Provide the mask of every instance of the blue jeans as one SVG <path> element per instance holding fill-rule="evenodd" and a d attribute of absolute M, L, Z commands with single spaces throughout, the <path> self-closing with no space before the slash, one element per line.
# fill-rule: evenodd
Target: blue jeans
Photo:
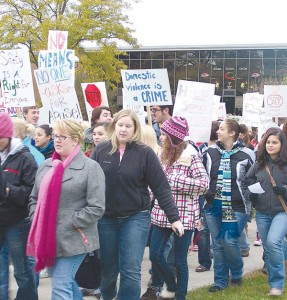
<path fill-rule="evenodd" d="M 68 257 L 56 257 L 55 264 L 53 268 L 51 268 L 52 274 L 52 300 L 82 300 L 82 294 L 77 283 L 75 279 L 76 273 L 80 266 L 86 254 L 77 255 Z"/>
<path fill-rule="evenodd" d="M 185 230 L 184 235 L 181 237 L 174 235 L 174 262 L 176 270 L 177 278 L 177 284 L 175 278 L 174 273 L 171 269 L 165 257 L 164 252 L 168 241 L 172 232 L 172 228 L 165 228 L 159 227 L 154 225 L 150 245 L 150 259 L 153 263 L 153 267 L 162 275 L 167 286 L 167 290 L 176 293 L 176 300 L 182 300 L 186 299 L 187 290 L 188 282 L 188 268 L 187 259 L 188 249 L 190 244 L 193 231 L 191 230 Z"/>
<path fill-rule="evenodd" d="M 241 279 L 243 272 L 243 262 L 239 246 L 239 237 L 232 237 L 225 235 L 223 238 L 220 234 L 222 221 L 221 214 L 221 208 L 211 206 L 205 210 L 205 214 L 207 223 L 211 234 L 214 259 L 214 285 L 224 289 L 228 286 L 229 282 L 229 269 L 233 280 Z M 234 212 L 238 222 L 239 235 L 245 227 L 247 223 L 249 217 L 244 213 L 238 212 Z"/>
<path fill-rule="evenodd" d="M 274 215 L 266 214 L 256 211 L 256 220 L 259 234 L 262 241 L 265 255 L 265 261 L 267 265 L 268 271 L 268 282 L 270 287 L 279 289 L 284 290 L 285 282 L 285 270 L 284 255 L 283 246 L 284 238 L 287 232 L 287 215 L 285 212 L 281 212 Z"/>
<path fill-rule="evenodd" d="M 119 300 L 140 300 L 141 284 L 141 265 L 148 236 L 150 224 L 150 211 L 143 211 L 125 218 L 113 218 L 103 217 L 99 220 L 98 227 L 100 243 L 101 267 L 101 274 L 102 278 L 101 287 L 102 298 L 105 300 L 110 300 L 117 296 L 117 282 L 118 274 L 120 274 L 120 279 L 118 295 Z"/>
<path fill-rule="evenodd" d="M 14 267 L 14 276 L 16 280 L 18 287 L 17 294 L 15 299 L 18 300 L 26 299 L 37 300 L 37 292 L 35 284 L 34 276 L 34 272 L 30 269 L 28 258 L 26 255 L 26 246 L 31 223 L 29 219 L 27 218 L 22 220 L 14 226 L 8 228 L 5 233 L 4 242 L 5 243 L 0 253 L 0 299 L 8 299 L 8 287 L 9 273 L 8 265 L 9 263 L 8 256 L 8 252 Z"/>
<path fill-rule="evenodd" d="M 250 244 L 247 234 L 245 227 L 241 233 L 239 240 L 239 246 L 241 250 L 248 250 L 249 252 L 250 248 Z"/>

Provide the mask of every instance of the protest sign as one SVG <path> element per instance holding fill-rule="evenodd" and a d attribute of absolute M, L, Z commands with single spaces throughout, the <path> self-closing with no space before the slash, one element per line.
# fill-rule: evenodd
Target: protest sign
<path fill-rule="evenodd" d="M 287 85 L 265 85 L 264 88 L 264 105 L 266 113 L 267 116 L 274 117 L 287 117 Z"/>
<path fill-rule="evenodd" d="M 83 92 L 87 114 L 90 123 L 91 119 L 92 112 L 95 107 L 102 106 L 109 106 L 108 103 L 107 94 L 106 89 L 105 82 L 94 82 L 90 83 L 81 83 L 81 85 Z"/>
<path fill-rule="evenodd" d="M 211 128 L 212 119 L 212 105 L 214 97 L 215 85 L 206 83 L 179 80 L 178 85 L 175 103 L 173 112 L 173 116 L 177 116 L 184 117 L 187 119 L 189 126 L 189 135 L 191 139 L 195 142 L 205 142 L 209 141 Z"/>
<path fill-rule="evenodd" d="M 15 107 L 34 106 L 35 104 L 34 92 L 32 78 L 31 67 L 28 49 L 26 47 L 22 49 L 10 50 L 0 50 L 0 70 L 1 86 L 4 103 L 5 108 L 11 107 Z"/>
<path fill-rule="evenodd" d="M 225 120 L 226 118 L 226 103 L 224 102 L 220 102 L 218 108 L 218 120 Z"/>
<path fill-rule="evenodd" d="M 213 101 L 212 104 L 212 121 L 216 121 L 218 120 L 219 110 L 220 99 L 221 97 L 217 95 L 214 95 Z"/>
<path fill-rule="evenodd" d="M 131 105 L 141 106 L 164 105 L 172 105 L 172 99 L 167 71 L 166 69 L 144 69 L 140 70 L 121 70 L 121 74 L 123 83 L 123 88 L 125 92 L 126 97 Z"/>
<path fill-rule="evenodd" d="M 74 83 L 71 77 L 69 65 L 61 65 L 54 67 L 48 68 L 35 70 L 35 77 L 38 88 L 41 98 L 43 106 L 44 107 L 49 110 L 48 119 L 48 123 L 51 124 L 55 121 L 68 118 L 72 118 L 81 121 L 83 120 L 74 85 Z"/>
<path fill-rule="evenodd" d="M 263 95 L 262 95 L 258 93 L 248 93 L 243 95 L 243 102 L 242 119 L 242 123 L 246 124 L 248 126 L 257 127 L 261 124 L 259 112 L 259 109 L 263 107 Z"/>
<path fill-rule="evenodd" d="M 63 50 L 67 49 L 68 37 L 68 31 L 59 31 L 49 30 L 48 41 L 48 50 Z"/>
<path fill-rule="evenodd" d="M 140 105 L 135 105 L 133 101 L 132 101 L 128 98 L 125 97 L 125 92 L 123 88 L 122 92 L 123 98 L 123 109 L 129 109 L 135 111 L 136 114 L 141 124 L 144 125 L 145 123 L 145 117 L 146 119 L 147 114 L 144 109 L 144 106 Z"/>
<path fill-rule="evenodd" d="M 38 61 L 38 68 L 41 69 L 49 68 L 53 68 L 56 70 L 60 69 L 64 66 L 68 66 L 70 76 L 74 85 L 75 79 L 75 51 L 73 50 L 66 49 L 64 50 L 42 50 L 39 52 Z"/>

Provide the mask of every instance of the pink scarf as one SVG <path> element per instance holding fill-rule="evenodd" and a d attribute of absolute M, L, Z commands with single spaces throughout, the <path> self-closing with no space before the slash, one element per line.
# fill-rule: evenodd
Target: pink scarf
<path fill-rule="evenodd" d="M 38 272 L 47 266 L 50 267 L 54 265 L 56 254 L 56 227 L 58 208 L 61 191 L 62 178 L 65 170 L 80 150 L 80 145 L 77 145 L 71 154 L 62 162 L 58 153 L 54 152 L 52 159 L 52 167 L 45 175 L 40 185 L 37 204 L 27 243 L 27 256 L 34 256 L 36 260 L 36 264 L 35 271 Z"/>

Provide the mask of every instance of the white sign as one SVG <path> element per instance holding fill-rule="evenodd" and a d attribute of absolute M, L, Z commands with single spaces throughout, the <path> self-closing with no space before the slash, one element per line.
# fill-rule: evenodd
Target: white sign
<path fill-rule="evenodd" d="M 122 79 L 123 83 L 123 88 L 125 92 L 125 96 L 128 100 L 131 105 L 141 106 L 164 105 L 172 105 L 172 99 L 167 71 L 167 69 L 143 69 L 141 70 L 121 70 Z"/>
<path fill-rule="evenodd" d="M 28 49 L 23 47 L 23 49 L 11 50 L 0 50 L 0 70 L 1 86 L 4 103 L 4 107 L 15 107 L 34 106 L 35 104 L 34 92 L 32 78 L 31 67 Z"/>
<path fill-rule="evenodd" d="M 74 84 L 75 78 L 75 52 L 76 51 L 67 49 L 65 50 L 42 50 L 39 52 L 38 61 L 38 67 L 39 69 L 50 68 L 54 68 L 55 70 L 59 70 L 61 73 L 61 68 L 64 66 L 68 66 L 68 67 Z M 57 77 L 61 77 L 61 74 L 56 73 L 52 76 Z"/>
<path fill-rule="evenodd" d="M 49 109 L 48 122 L 50 124 L 57 120 L 72 118 L 81 121 L 83 120 L 74 85 L 70 72 L 69 65 L 60 65 L 62 66 L 35 70 L 35 77 L 42 102 L 44 109 Z"/>
<path fill-rule="evenodd" d="M 123 109 L 129 109 L 135 111 L 136 114 L 139 120 L 142 125 L 146 124 L 145 121 L 145 119 L 147 115 L 146 111 L 144 110 L 144 106 L 140 105 L 135 105 L 134 106 L 133 101 L 129 101 L 125 96 L 125 92 L 123 88 L 122 90 L 123 100 Z"/>
<path fill-rule="evenodd" d="M 81 85 L 83 92 L 87 114 L 88 116 L 89 122 L 91 122 L 91 118 L 92 112 L 95 107 L 102 106 L 109 106 L 108 101 L 106 89 L 105 82 L 95 82 L 91 83 L 81 83 Z"/>
<path fill-rule="evenodd" d="M 264 106 L 266 111 L 266 115 L 272 117 L 287 117 L 287 85 L 279 85 L 275 86 L 269 85 L 265 85 L 264 88 Z"/>
<path fill-rule="evenodd" d="M 0 98 L 0 112 L 6 112 L 12 117 L 18 117 L 18 112 L 16 107 L 9 107 L 5 108 L 4 103 L 4 99 L 2 98 Z M 18 108 L 19 111 L 20 109 L 20 113 L 22 117 L 22 113 L 23 109 L 22 108 Z"/>
<path fill-rule="evenodd" d="M 246 124 L 248 126 L 258 127 L 261 123 L 259 112 L 259 109 L 262 109 L 263 105 L 263 95 L 262 95 L 258 93 L 248 93 L 243 95 L 243 104 L 242 119 L 242 123 Z"/>
<path fill-rule="evenodd" d="M 48 41 L 48 50 L 63 50 L 67 49 L 68 37 L 68 31 L 59 31 L 49 30 Z"/>
<path fill-rule="evenodd" d="M 220 99 L 221 97 L 217 95 L 214 95 L 212 106 L 212 121 L 217 121 L 218 119 L 219 111 Z"/>
<path fill-rule="evenodd" d="M 195 142 L 208 142 L 210 137 L 212 118 L 212 105 L 214 97 L 215 85 L 206 83 L 179 80 L 178 85 L 175 103 L 173 112 L 173 116 L 177 116 L 186 118 L 188 122 L 189 126 L 189 134 L 191 139 Z"/>
<path fill-rule="evenodd" d="M 226 103 L 224 102 L 220 102 L 218 108 L 218 120 L 225 120 L 226 118 Z"/>

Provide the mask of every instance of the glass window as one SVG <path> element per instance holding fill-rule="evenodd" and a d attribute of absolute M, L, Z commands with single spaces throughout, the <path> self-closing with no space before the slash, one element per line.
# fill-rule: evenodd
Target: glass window
<path fill-rule="evenodd" d="M 286 60 L 287 56 L 287 50 L 276 50 L 276 58 L 285 58 Z"/>
<path fill-rule="evenodd" d="M 151 52 L 147 51 L 143 51 L 142 53 L 141 51 L 141 59 L 151 59 Z"/>
<path fill-rule="evenodd" d="M 141 60 L 141 69 L 151 69 L 151 60 Z"/>
<path fill-rule="evenodd" d="M 263 50 L 250 50 L 250 58 L 262 58 L 263 56 Z"/>
<path fill-rule="evenodd" d="M 151 58 L 154 59 L 163 59 L 163 52 L 159 51 L 153 51 L 155 52 L 150 52 L 151 54 Z"/>
<path fill-rule="evenodd" d="M 249 73 L 249 59 L 238 59 L 237 62 L 237 69 L 236 88 L 236 92 L 237 96 L 241 96 L 246 93 L 248 92 L 248 88 L 249 78 L 248 79 Z"/>
<path fill-rule="evenodd" d="M 131 60 L 130 63 L 130 69 L 140 69 L 140 60 Z"/>
<path fill-rule="evenodd" d="M 249 55 L 250 51 L 248 50 L 237 50 L 237 58 L 249 58 Z"/>
<path fill-rule="evenodd" d="M 155 69 L 159 68 L 163 68 L 163 60 L 152 60 L 151 63 L 151 68 Z"/>
<path fill-rule="evenodd" d="M 225 58 L 236 58 L 236 50 L 228 50 L 226 51 L 225 52 Z"/>
<path fill-rule="evenodd" d="M 199 72 L 199 81 L 202 82 L 210 83 L 211 77 L 211 62 L 210 58 L 203 58 L 205 59 L 200 59 Z"/>
<path fill-rule="evenodd" d="M 140 59 L 140 52 L 130 52 L 130 59 Z"/>
<path fill-rule="evenodd" d="M 225 59 L 224 64 L 224 89 L 235 89 L 236 75 L 236 60 L 234 59 Z"/>
<path fill-rule="evenodd" d="M 251 59 L 250 62 L 249 82 L 249 92 L 259 92 L 260 84 L 260 82 L 262 78 L 262 60 L 260 59 Z"/>
<path fill-rule="evenodd" d="M 168 75 L 170 83 L 171 93 L 173 96 L 175 93 L 175 62 L 174 60 L 165 60 L 164 63 L 164 68 L 167 68 Z"/>
<path fill-rule="evenodd" d="M 177 51 L 176 54 L 176 59 L 185 60 L 187 59 L 187 52 L 185 51 Z"/>
<path fill-rule="evenodd" d="M 190 59 L 187 64 L 187 80 L 194 81 L 198 81 L 199 79 L 198 80 L 199 67 L 199 63 L 197 59 L 193 59 L 193 60 Z"/>
<path fill-rule="evenodd" d="M 200 58 L 202 59 L 206 58 L 204 59 L 210 59 L 211 57 L 211 51 L 200 51 Z"/>
<path fill-rule="evenodd" d="M 130 67 L 129 60 L 122 60 L 124 64 L 128 67 L 129 70 Z"/>
<path fill-rule="evenodd" d="M 168 52 L 164 52 L 164 59 L 175 59 L 175 52 L 173 51 L 166 51 Z"/>
<path fill-rule="evenodd" d="M 199 51 L 188 51 L 187 53 L 188 59 L 191 58 L 199 58 Z"/>
<path fill-rule="evenodd" d="M 264 59 L 263 62 L 263 76 L 266 77 L 275 77 L 275 59 Z"/>
<path fill-rule="evenodd" d="M 119 55 L 118 58 L 120 60 L 128 59 L 129 57 L 129 53 L 123 53 Z"/>
<path fill-rule="evenodd" d="M 278 79 L 282 79 L 283 77 L 287 77 L 287 59 L 277 59 L 276 62 L 276 72 L 277 72 L 276 76 Z"/>
<path fill-rule="evenodd" d="M 175 66 L 175 81 L 177 87 L 178 80 L 187 80 L 187 66 L 186 61 L 176 61 Z"/>
<path fill-rule="evenodd" d="M 275 50 L 263 50 L 263 58 L 275 58 Z"/>
<path fill-rule="evenodd" d="M 212 58 L 224 58 L 224 51 L 216 50 L 214 51 L 212 51 Z"/>

